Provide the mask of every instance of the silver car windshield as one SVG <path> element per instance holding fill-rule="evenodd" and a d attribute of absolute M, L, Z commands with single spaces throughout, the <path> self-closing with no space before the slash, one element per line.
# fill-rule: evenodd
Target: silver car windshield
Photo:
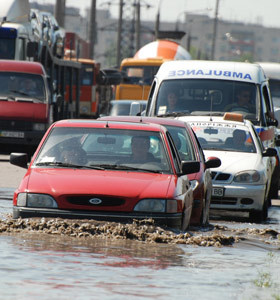
<path fill-rule="evenodd" d="M 238 112 L 243 114 L 247 119 L 254 120 L 258 120 L 259 98 L 258 89 L 255 84 L 244 82 L 221 80 L 195 79 L 178 79 L 174 80 L 166 80 L 160 85 L 156 102 L 156 115 L 161 116 L 176 113 L 181 113 L 193 115 L 224 115 L 225 112 Z"/>
<path fill-rule="evenodd" d="M 204 150 L 215 150 L 230 151 L 243 152 L 256 153 L 256 148 L 252 137 L 249 131 L 244 127 L 228 124 L 210 123 L 204 122 L 206 123 L 200 122 L 202 123 L 195 123 L 191 124 L 192 127 L 196 134 L 201 145 Z"/>

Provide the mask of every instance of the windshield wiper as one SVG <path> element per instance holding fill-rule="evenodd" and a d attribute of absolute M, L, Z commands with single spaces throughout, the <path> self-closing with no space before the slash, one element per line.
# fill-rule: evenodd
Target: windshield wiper
<path fill-rule="evenodd" d="M 69 163 L 59 162 L 39 162 L 41 163 L 37 163 L 36 166 L 54 166 L 70 168 L 88 169 L 101 170 L 105 170 L 105 168 L 100 167 L 102 166 L 98 166 L 90 165 L 91 166 L 83 165 L 78 165 Z"/>
<path fill-rule="evenodd" d="M 97 166 L 105 169 L 120 170 L 127 170 L 140 171 L 144 171 L 154 173 L 161 173 L 163 172 L 158 170 L 144 169 L 146 168 L 133 167 L 125 165 L 113 164 L 114 165 L 106 164 L 97 165 Z M 94 166 L 96 165 L 92 165 L 90 166 Z"/>
<path fill-rule="evenodd" d="M 176 117 L 181 116 L 190 115 L 190 113 L 187 109 L 186 111 L 172 112 L 164 114 L 157 115 L 157 117 L 169 117 L 173 116 Z"/>
<path fill-rule="evenodd" d="M 36 102 L 41 102 L 39 103 L 43 102 L 41 99 L 29 94 L 27 94 L 27 93 L 15 90 L 10 90 L 10 92 L 14 93 L 21 96 L 27 97 L 29 98 L 19 99 L 9 96 L 8 98 L 9 98 L 13 99 L 17 101 Z M 34 101 L 35 100 L 37 101 Z"/>

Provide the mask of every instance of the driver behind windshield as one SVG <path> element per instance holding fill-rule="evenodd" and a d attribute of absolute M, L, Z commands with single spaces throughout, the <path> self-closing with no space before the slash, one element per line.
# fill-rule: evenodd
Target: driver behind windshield
<path fill-rule="evenodd" d="M 255 106 L 251 103 L 252 97 L 251 91 L 247 88 L 245 87 L 243 87 L 238 89 L 236 95 L 236 99 L 234 103 L 230 104 L 225 107 L 225 111 L 242 111 L 251 113 L 255 113 Z"/>

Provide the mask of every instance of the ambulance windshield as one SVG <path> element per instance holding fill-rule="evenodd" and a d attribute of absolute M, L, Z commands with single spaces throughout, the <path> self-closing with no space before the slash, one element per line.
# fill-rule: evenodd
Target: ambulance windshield
<path fill-rule="evenodd" d="M 156 105 L 156 116 L 183 115 L 211 115 L 222 116 L 226 112 L 235 112 L 242 113 L 244 117 L 253 121 L 257 119 L 259 106 L 258 104 L 258 89 L 256 85 L 251 83 L 234 81 L 222 80 L 196 79 L 179 79 L 174 80 L 167 80 L 163 81 L 159 89 Z"/>

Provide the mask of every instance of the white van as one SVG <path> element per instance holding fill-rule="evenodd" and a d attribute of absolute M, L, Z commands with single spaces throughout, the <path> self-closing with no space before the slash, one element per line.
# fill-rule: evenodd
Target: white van
<path fill-rule="evenodd" d="M 263 62 L 259 62 L 260 65 L 263 69 L 267 77 L 268 77 L 270 90 L 273 103 L 275 116 L 278 121 L 278 128 L 280 128 L 280 63 Z"/>
<path fill-rule="evenodd" d="M 273 147 L 275 142 L 274 133 L 277 122 L 273 117 L 273 105 L 269 89 L 268 81 L 260 65 L 256 64 L 236 62 L 208 61 L 185 61 L 171 61 L 163 63 L 156 75 L 149 94 L 146 112 L 146 116 L 186 116 L 191 115 L 202 116 L 223 116 L 230 106 L 236 102 L 237 93 L 241 89 L 247 89 L 251 94 L 250 102 L 251 110 L 234 108 L 234 112 L 239 112 L 243 114 L 245 118 L 251 120 L 257 128 L 263 142 L 266 147 Z M 168 111 L 167 96 L 171 91 L 176 93 L 178 98 L 176 108 L 172 111 Z"/>
<path fill-rule="evenodd" d="M 223 116 L 225 112 L 230 111 L 241 113 L 245 119 L 249 119 L 255 126 L 265 147 L 275 147 L 275 131 L 278 123 L 274 116 L 274 110 L 269 88 L 268 80 L 263 70 L 259 64 L 236 62 L 183 60 L 181 61 L 170 61 L 163 63 L 158 71 L 152 84 L 148 100 L 146 111 L 146 116 L 175 117 L 188 121 L 188 117 L 201 116 L 219 116 Z M 245 90 L 248 92 L 250 109 L 236 106 L 238 93 Z M 167 96 L 171 91 L 178 97 L 175 107 L 171 111 L 168 107 Z"/>

